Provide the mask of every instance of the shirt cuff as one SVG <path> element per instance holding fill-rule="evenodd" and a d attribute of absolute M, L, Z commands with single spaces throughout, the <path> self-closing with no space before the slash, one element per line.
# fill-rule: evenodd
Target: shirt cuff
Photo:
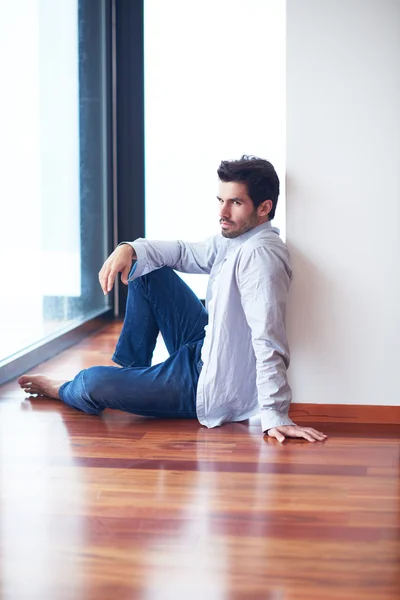
<path fill-rule="evenodd" d="M 261 411 L 261 420 L 262 430 L 264 434 L 270 429 L 274 427 L 292 425 L 296 425 L 289 417 L 287 414 L 282 413 L 277 410 L 271 409 L 266 409 Z"/>
<path fill-rule="evenodd" d="M 127 244 L 131 246 L 135 252 L 137 257 L 134 261 L 131 269 L 128 276 L 128 282 L 140 277 L 143 273 L 145 269 L 147 262 L 147 254 L 146 250 L 144 246 L 141 242 L 136 241 L 134 242 L 121 242 L 119 245 Z"/>

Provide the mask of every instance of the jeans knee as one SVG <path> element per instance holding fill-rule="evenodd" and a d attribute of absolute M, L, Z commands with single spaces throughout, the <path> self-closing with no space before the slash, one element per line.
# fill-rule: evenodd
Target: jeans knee
<path fill-rule="evenodd" d="M 101 401 L 102 397 L 107 390 L 108 387 L 106 373 L 105 369 L 118 369 L 114 367 L 90 367 L 85 370 L 83 374 L 83 382 L 84 390 L 87 396 L 92 400 L 96 402 Z"/>
<path fill-rule="evenodd" d="M 107 406 L 110 395 L 115 394 L 115 385 L 113 385 L 110 370 L 120 371 L 118 367 L 91 367 L 84 370 L 82 376 L 83 394 L 86 406 L 84 411 L 94 414 L 98 414 Z"/>
<path fill-rule="evenodd" d="M 106 408 L 111 408 L 123 410 L 123 400 L 126 394 L 126 387 L 124 384 L 125 379 L 123 374 L 128 369 L 122 369 L 118 367 L 106 366 L 90 367 L 84 371 L 83 382 L 83 386 L 85 391 L 86 407 L 86 412 L 90 412 L 98 414 Z"/>
<path fill-rule="evenodd" d="M 161 280 L 167 280 L 172 278 L 176 275 L 174 271 L 171 267 L 164 266 L 149 273 L 141 277 L 143 280 L 150 282 L 157 282 Z"/>
<path fill-rule="evenodd" d="M 173 282 L 174 278 L 178 277 L 171 267 L 163 267 L 141 276 L 136 279 L 129 282 L 133 287 L 140 288 L 148 294 L 152 289 L 161 287 L 160 285 L 164 287 L 169 285 Z"/>

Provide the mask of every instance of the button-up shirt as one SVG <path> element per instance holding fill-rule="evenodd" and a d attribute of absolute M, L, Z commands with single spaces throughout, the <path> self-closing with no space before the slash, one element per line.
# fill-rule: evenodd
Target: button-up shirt
<path fill-rule="evenodd" d="M 198 383 L 196 407 L 198 420 L 207 427 L 215 427 L 225 422 L 240 421 L 260 413 L 263 432 L 275 426 L 294 424 L 288 415 L 291 398 L 291 390 L 287 380 L 287 369 L 289 365 L 289 351 L 285 328 L 285 317 L 288 292 L 292 275 L 287 248 L 279 236 L 279 231 L 266 222 L 235 238 L 226 238 L 219 234 L 203 242 L 191 243 L 180 241 L 149 241 L 140 238 L 130 243 L 136 252 L 137 262 L 129 276 L 130 280 L 165 266 L 186 273 L 209 274 L 206 303 L 209 318 L 201 355 L 203 363 Z"/>

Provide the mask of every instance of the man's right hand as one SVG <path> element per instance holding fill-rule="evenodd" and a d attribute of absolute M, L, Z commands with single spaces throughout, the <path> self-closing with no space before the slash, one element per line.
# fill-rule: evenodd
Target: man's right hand
<path fill-rule="evenodd" d="M 131 269 L 133 260 L 136 260 L 136 254 L 133 248 L 128 244 L 119 245 L 108 258 L 103 265 L 99 273 L 99 281 L 104 294 L 107 295 L 112 289 L 114 284 L 115 278 L 120 271 L 121 273 L 121 280 L 124 284 L 128 285 L 128 276 Z"/>

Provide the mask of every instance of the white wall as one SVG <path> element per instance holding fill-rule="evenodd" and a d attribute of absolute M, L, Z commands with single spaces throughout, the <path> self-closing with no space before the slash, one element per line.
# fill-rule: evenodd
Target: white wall
<path fill-rule="evenodd" d="M 396 405 L 400 400 L 400 0 L 287 0 L 287 236 L 295 277 L 291 291 L 288 324 L 292 353 L 292 365 L 289 372 L 296 402 Z"/>

